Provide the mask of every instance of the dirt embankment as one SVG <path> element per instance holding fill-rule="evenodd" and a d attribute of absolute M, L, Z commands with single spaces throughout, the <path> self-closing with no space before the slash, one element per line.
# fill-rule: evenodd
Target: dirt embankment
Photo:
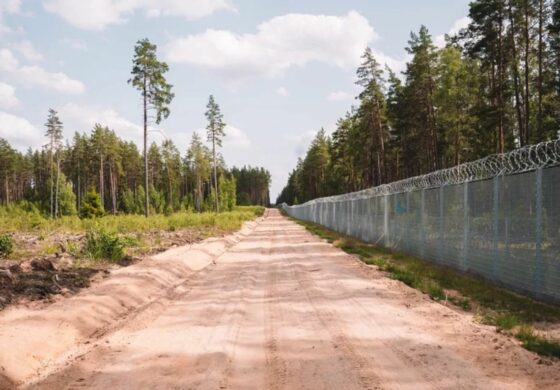
<path fill-rule="evenodd" d="M 89 339 L 96 338 L 113 329 L 142 309 L 169 293 L 191 275 L 208 265 L 253 228 L 256 222 L 247 222 L 240 232 L 225 237 L 208 239 L 200 243 L 171 249 L 146 259 L 134 265 L 111 272 L 111 276 L 70 298 L 60 300 L 47 306 L 37 308 L 21 306 L 14 306 L 0 312 L 0 389 L 2 383 L 20 384 L 42 373 L 47 367 L 51 367 L 80 353 L 80 346 Z M 28 275 L 46 275 L 50 277 L 57 270 L 51 269 L 35 269 Z"/>
<path fill-rule="evenodd" d="M 126 247 L 127 254 L 120 260 L 111 262 L 88 260 L 83 251 L 85 245 L 85 234 L 65 232 L 57 232 L 45 237 L 30 233 L 19 233 L 12 235 L 17 249 L 10 259 L 0 259 L 0 311 L 11 304 L 32 302 L 36 301 L 48 303 L 74 294 L 109 275 L 111 271 L 136 263 L 146 256 L 153 255 L 171 248 L 188 245 L 202 241 L 208 234 L 218 236 L 224 233 L 218 229 L 184 229 L 177 231 L 163 231 L 138 233 L 134 236 L 140 238 L 141 246 Z"/>

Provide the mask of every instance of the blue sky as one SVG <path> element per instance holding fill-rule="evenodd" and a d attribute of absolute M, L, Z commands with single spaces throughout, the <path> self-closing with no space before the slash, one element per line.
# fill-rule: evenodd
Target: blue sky
<path fill-rule="evenodd" d="M 336 122 L 350 107 L 356 94 L 355 71 L 361 53 L 368 44 L 382 63 L 386 63 L 397 71 L 402 70 L 406 59 L 405 47 L 411 30 L 417 31 L 422 23 L 427 26 L 437 42 L 441 45 L 443 34 L 455 31 L 467 22 L 468 0 L 319 1 L 184 0 L 0 0 L 0 135 L 18 148 L 39 147 L 43 144 L 44 124 L 48 108 L 57 108 L 65 125 L 65 135 L 70 139 L 75 131 L 89 131 L 97 121 L 114 129 L 121 137 L 139 142 L 141 138 L 141 103 L 139 94 L 126 83 L 130 75 L 133 46 L 137 40 L 146 37 L 158 45 L 159 57 L 169 63 L 168 81 L 173 84 L 176 97 L 171 106 L 171 116 L 149 135 L 153 141 L 160 142 L 165 137 L 170 137 L 184 154 L 193 131 L 203 131 L 205 124 L 204 113 L 209 94 L 213 94 L 221 107 L 228 127 L 223 153 L 229 166 L 254 165 L 264 166 L 272 172 L 272 199 L 280 191 L 299 156 L 303 155 L 314 133 L 323 127 L 329 132 L 334 130 Z"/>

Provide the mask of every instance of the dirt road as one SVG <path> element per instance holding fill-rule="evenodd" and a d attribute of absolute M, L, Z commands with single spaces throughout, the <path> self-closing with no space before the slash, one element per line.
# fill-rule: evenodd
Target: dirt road
<path fill-rule="evenodd" d="M 512 340 L 495 332 L 492 328 L 474 323 L 470 315 L 448 308 L 385 276 L 308 233 L 301 227 L 283 217 L 275 210 L 270 210 L 249 234 L 216 259 L 214 263 L 189 277 L 169 294 L 131 316 L 119 327 L 80 346 L 80 352 L 64 364 L 57 363 L 43 368 L 43 378 L 28 387 L 40 389 L 332 389 L 500 389 L 553 388 L 560 383 L 560 364 L 540 361 L 537 356 L 522 349 Z"/>

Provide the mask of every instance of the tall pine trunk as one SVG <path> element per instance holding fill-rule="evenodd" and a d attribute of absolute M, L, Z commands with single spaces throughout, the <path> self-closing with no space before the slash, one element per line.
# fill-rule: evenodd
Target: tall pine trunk
<path fill-rule="evenodd" d="M 498 43 L 498 111 L 499 115 L 497 133 L 498 153 L 504 153 L 505 146 L 504 127 L 504 101 L 503 97 L 504 79 L 504 67 L 503 44 L 503 19 L 501 16 L 499 20 Z"/>
<path fill-rule="evenodd" d="M 144 145 L 144 166 L 145 188 L 145 216 L 148 217 L 149 215 L 149 176 L 148 162 L 147 141 L 148 137 L 147 126 L 147 83 L 146 76 L 144 76 L 143 97 L 143 111 L 144 137 L 143 141 Z"/>
<path fill-rule="evenodd" d="M 383 129 L 381 117 L 381 108 L 378 100 L 375 98 L 375 105 L 376 113 L 378 136 L 379 148 L 380 150 L 378 156 L 379 184 L 383 184 L 386 180 L 385 165 L 385 150 Z"/>
<path fill-rule="evenodd" d="M 217 174 L 217 163 L 216 159 L 215 140 L 215 136 L 213 136 L 212 141 L 213 155 L 213 159 L 214 165 L 213 170 L 215 193 L 215 205 L 216 213 L 220 212 L 219 211 L 218 191 Z"/>
<path fill-rule="evenodd" d="M 60 172 L 60 155 L 59 157 L 57 153 L 57 170 L 56 183 L 55 202 L 55 208 L 54 213 L 55 217 L 59 217 L 59 192 Z"/>
<path fill-rule="evenodd" d="M 9 185 L 8 172 L 6 168 L 5 175 L 5 203 L 7 206 L 10 202 L 9 197 Z"/>
<path fill-rule="evenodd" d="M 512 67 L 514 79 L 514 85 L 515 103 L 518 126 L 520 140 L 524 133 L 524 123 L 521 105 L 520 90 L 519 82 L 520 78 L 518 64 L 518 58 L 516 45 L 515 38 L 515 24 L 513 12 L 512 7 L 512 3 L 510 0 L 509 7 L 510 28 L 511 32 L 510 37 L 512 49 Z"/>
<path fill-rule="evenodd" d="M 78 214 L 80 214 L 81 210 L 81 173 L 80 164 L 80 160 L 78 157 L 77 168 L 77 195 L 76 199 L 77 205 Z"/>
<path fill-rule="evenodd" d="M 99 178 L 99 189 L 100 195 L 101 205 L 104 209 L 105 196 L 104 185 L 104 158 L 103 154 L 100 154 Z"/>
<path fill-rule="evenodd" d="M 530 71 L 530 30 L 529 5 L 529 1 L 525 1 L 525 10 L 524 14 L 525 18 L 524 32 L 525 40 L 525 51 L 524 55 L 525 69 L 525 111 L 525 130 L 524 139 L 522 145 L 528 145 L 530 138 Z"/>
<path fill-rule="evenodd" d="M 537 83 L 538 105 L 537 132 L 537 142 L 541 142 L 544 140 L 543 127 L 543 58 L 544 52 L 543 48 L 544 42 L 543 36 L 544 32 L 545 14 L 545 0 L 539 0 L 539 11 L 538 34 L 538 74 Z"/>
<path fill-rule="evenodd" d="M 50 188 L 50 214 L 51 218 L 54 218 L 54 180 L 53 182 L 54 170 L 53 150 L 54 148 L 53 140 L 51 137 L 50 149 L 49 158 L 50 172 L 49 176 Z"/>
<path fill-rule="evenodd" d="M 169 167 L 169 165 L 167 162 L 168 189 L 169 192 L 168 197 L 168 204 L 170 209 L 173 209 L 173 205 L 172 186 L 172 182 L 171 175 Z"/>
<path fill-rule="evenodd" d="M 113 164 L 114 163 L 110 162 L 109 167 L 109 173 L 110 187 L 112 206 L 112 214 L 116 215 L 117 211 L 117 206 L 116 185 L 116 176 L 114 173 Z"/>

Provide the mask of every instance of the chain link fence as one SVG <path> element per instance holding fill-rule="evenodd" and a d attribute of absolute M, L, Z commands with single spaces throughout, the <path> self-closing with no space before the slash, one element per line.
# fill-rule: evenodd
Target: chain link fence
<path fill-rule="evenodd" d="M 473 272 L 495 283 L 542 300 L 560 303 L 560 139 L 519 149 L 509 153 L 489 156 L 483 159 L 451 168 L 353 193 L 313 200 L 301 205 L 289 206 L 284 203 L 283 208 L 291 217 L 317 223 L 336 231 L 368 242 L 409 253 L 433 262 L 467 272 Z"/>

